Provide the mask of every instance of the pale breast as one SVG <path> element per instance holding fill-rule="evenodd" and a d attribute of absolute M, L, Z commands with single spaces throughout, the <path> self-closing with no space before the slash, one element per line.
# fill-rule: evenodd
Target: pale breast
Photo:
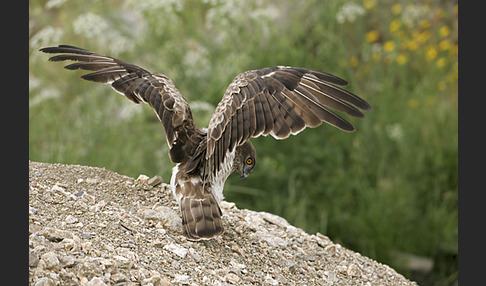
<path fill-rule="evenodd" d="M 209 180 L 211 185 L 211 188 L 213 195 L 218 203 L 224 199 L 223 192 L 225 182 L 231 173 L 232 173 L 233 165 L 235 159 L 235 155 L 236 151 L 234 149 L 233 152 L 228 152 L 225 156 L 223 161 L 220 165 L 219 171 L 217 171 L 214 175 L 210 176 Z"/>

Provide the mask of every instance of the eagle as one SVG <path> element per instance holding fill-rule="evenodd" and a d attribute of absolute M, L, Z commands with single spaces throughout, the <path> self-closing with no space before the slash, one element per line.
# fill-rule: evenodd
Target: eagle
<path fill-rule="evenodd" d="M 162 73 L 152 73 L 140 67 L 113 57 L 103 55 L 70 45 L 59 45 L 55 47 L 46 47 L 39 50 L 45 53 L 58 54 L 49 58 L 49 61 L 75 61 L 64 67 L 69 70 L 86 70 L 91 72 L 80 76 L 86 80 L 108 84 L 116 91 L 135 103 L 146 103 L 150 105 L 163 125 L 168 146 L 170 159 L 175 165 L 172 170 L 170 188 L 179 205 L 182 218 L 182 232 L 190 240 L 210 239 L 223 233 L 222 212 L 218 204 L 224 199 L 223 190 L 225 182 L 231 173 L 236 172 L 243 179 L 247 178 L 253 170 L 257 161 L 256 151 L 250 140 L 252 138 L 270 135 L 276 139 L 283 139 L 301 132 L 307 127 L 314 128 L 324 122 L 347 132 L 354 132 L 354 126 L 334 112 L 342 112 L 354 117 L 361 118 L 365 116 L 360 110 L 371 110 L 370 104 L 356 95 L 340 87 L 349 84 L 345 80 L 325 72 L 300 67 L 276 66 L 246 71 L 237 75 L 229 85 L 211 117 L 207 128 L 200 128 L 195 125 L 189 105 L 171 79 Z"/>

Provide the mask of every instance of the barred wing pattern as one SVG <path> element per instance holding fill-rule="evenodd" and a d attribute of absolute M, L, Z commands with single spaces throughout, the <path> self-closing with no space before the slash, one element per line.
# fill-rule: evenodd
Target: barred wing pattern
<path fill-rule="evenodd" d="M 297 134 L 307 127 L 315 128 L 324 122 L 348 132 L 354 131 L 354 127 L 331 109 L 343 112 L 354 117 L 364 117 L 360 110 L 368 110 L 372 107 L 361 98 L 339 87 L 347 85 L 346 81 L 330 74 L 310 69 L 278 66 L 243 72 L 231 82 L 210 120 L 207 130 L 203 131 L 195 126 L 189 106 L 171 80 L 163 74 L 154 74 L 135 65 L 69 45 L 42 48 L 42 52 L 60 54 L 49 58 L 50 62 L 70 60 L 75 62 L 64 67 L 73 70 L 79 69 L 93 71 L 81 77 L 86 80 L 108 84 L 116 91 L 135 103 L 148 103 L 153 109 L 162 123 L 170 150 L 169 155 L 172 162 L 177 164 L 172 170 L 171 187 L 174 195 L 180 206 L 182 217 L 183 233 L 192 240 L 207 239 L 223 233 L 222 214 L 218 204 L 223 198 L 224 183 L 230 174 L 236 171 L 245 178 L 253 169 L 256 152 L 249 138 L 270 135 L 277 139 L 283 139 L 293 134 Z M 251 168 L 242 167 L 248 154 L 253 157 Z"/>
<path fill-rule="evenodd" d="M 201 140 L 202 132 L 194 126 L 191 112 L 189 106 L 171 80 L 163 74 L 153 74 L 142 68 L 111 57 L 102 55 L 69 45 L 60 45 L 56 47 L 49 47 L 39 50 L 46 53 L 61 53 L 48 59 L 52 61 L 61 61 L 70 60 L 78 62 L 64 66 L 66 69 L 73 70 L 79 69 L 93 71 L 80 77 L 86 80 L 108 84 L 116 91 L 135 103 L 148 103 L 154 110 L 164 127 L 168 145 L 171 149 L 169 154 L 172 162 L 177 163 L 187 160 Z"/>
<path fill-rule="evenodd" d="M 354 131 L 354 126 L 328 108 L 330 108 L 343 112 L 354 117 L 364 117 L 363 113 L 359 109 L 368 110 L 372 107 L 361 98 L 339 87 L 348 84 L 345 80 L 327 73 L 303 68 L 287 67 L 278 66 L 245 72 L 239 75 L 232 81 L 210 120 L 208 128 L 206 157 L 210 169 L 214 172 L 219 170 L 227 152 L 231 152 L 250 138 L 268 134 L 277 139 L 287 138 L 291 134 L 296 134 L 308 127 L 316 127 L 324 122 L 348 132 Z"/>

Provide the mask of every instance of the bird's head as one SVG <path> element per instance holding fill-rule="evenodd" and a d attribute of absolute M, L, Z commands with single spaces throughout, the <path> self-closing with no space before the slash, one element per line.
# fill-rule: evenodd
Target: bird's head
<path fill-rule="evenodd" d="M 248 139 L 243 145 L 236 147 L 236 154 L 235 159 L 233 165 L 233 171 L 239 173 L 241 179 L 246 179 L 250 174 L 255 166 L 256 162 L 256 151 L 254 147 Z"/>

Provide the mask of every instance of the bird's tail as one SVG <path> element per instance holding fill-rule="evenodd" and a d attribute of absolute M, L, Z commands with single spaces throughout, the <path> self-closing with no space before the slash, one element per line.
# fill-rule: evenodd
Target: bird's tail
<path fill-rule="evenodd" d="M 204 194 L 200 196 L 194 196 L 182 197 L 180 203 L 182 218 L 183 233 L 188 239 L 193 240 L 209 239 L 221 234 L 224 232 L 221 217 L 222 213 L 217 202 L 212 194 Z"/>

